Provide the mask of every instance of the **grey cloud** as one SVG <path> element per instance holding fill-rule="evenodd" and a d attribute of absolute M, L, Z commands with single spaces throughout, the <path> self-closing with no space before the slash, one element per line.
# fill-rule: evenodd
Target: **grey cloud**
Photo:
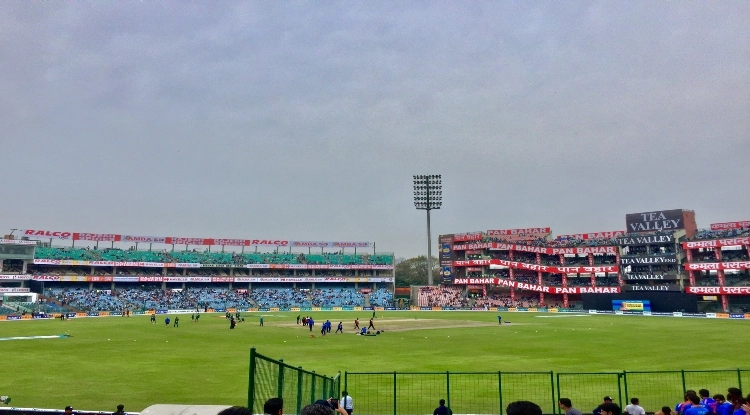
<path fill-rule="evenodd" d="M 411 206 L 411 174 L 438 173 L 445 175 L 445 207 L 433 215 L 433 234 L 509 227 L 548 226 L 561 233 L 622 229 L 627 212 L 679 207 L 696 209 L 699 223 L 747 219 L 748 192 L 741 192 L 750 173 L 746 158 L 750 152 L 750 5 L 732 1 L 716 3 L 458 3 L 452 2 L 330 3 L 326 4 L 239 2 L 0 3 L 0 71 L 2 146 L 8 171 L 23 171 L 7 183 L 4 192 L 26 203 L 0 208 L 6 227 L 60 227 L 86 231 L 240 237 L 254 235 L 295 239 L 349 239 L 378 241 L 378 248 L 409 257 L 424 251 L 424 215 Z"/>

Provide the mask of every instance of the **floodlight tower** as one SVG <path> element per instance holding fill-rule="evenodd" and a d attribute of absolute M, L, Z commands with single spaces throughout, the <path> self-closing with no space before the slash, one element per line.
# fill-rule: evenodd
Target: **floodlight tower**
<path fill-rule="evenodd" d="M 431 245 L 430 210 L 436 209 L 440 209 L 442 202 L 442 188 L 441 175 L 413 175 L 414 191 L 414 201 L 415 207 L 419 210 L 426 210 L 427 214 L 427 228 L 428 250 L 427 260 L 428 276 L 428 285 L 433 285 Z"/>

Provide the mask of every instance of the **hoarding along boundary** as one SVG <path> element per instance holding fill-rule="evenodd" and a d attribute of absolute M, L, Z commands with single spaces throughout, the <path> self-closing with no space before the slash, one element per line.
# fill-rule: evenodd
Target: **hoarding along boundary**
<path fill-rule="evenodd" d="M 503 307 L 475 308 L 427 307 L 418 307 L 414 306 L 409 309 L 399 309 L 392 307 L 314 307 L 270 308 L 258 308 L 238 309 L 234 308 L 220 309 L 208 309 L 208 311 L 201 311 L 200 314 L 235 312 L 255 313 L 260 312 L 295 312 L 358 311 L 419 311 L 428 312 L 442 311 L 507 312 L 594 315 L 606 315 L 656 317 L 701 318 L 708 318 L 742 320 L 750 320 L 750 313 L 702 313 L 666 312 L 595 310 L 566 309 L 562 308 L 525 308 Z M 0 321 L 17 321 L 61 318 L 61 312 L 42 315 L 0 315 Z M 65 314 L 66 318 L 111 317 L 123 317 L 121 312 L 99 312 L 77 313 L 71 312 Z M 156 309 L 158 310 L 135 311 L 130 314 L 134 315 L 141 315 L 194 314 L 197 310 L 178 310 Z"/>

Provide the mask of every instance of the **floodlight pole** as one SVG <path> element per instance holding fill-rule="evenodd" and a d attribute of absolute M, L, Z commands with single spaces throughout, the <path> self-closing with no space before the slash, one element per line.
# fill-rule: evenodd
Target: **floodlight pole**
<path fill-rule="evenodd" d="M 415 207 L 419 210 L 427 210 L 427 227 L 428 249 L 427 261 L 428 285 L 434 285 L 432 270 L 431 243 L 431 233 L 430 210 L 435 209 L 440 209 L 442 202 L 442 194 L 441 175 L 413 175 L 414 183 L 414 199 Z"/>
<path fill-rule="evenodd" d="M 428 281 L 428 285 L 432 286 L 434 284 L 433 279 L 432 267 L 431 246 L 431 234 L 430 215 L 430 211 L 429 207 L 426 211 L 427 217 L 427 230 L 428 250 L 427 263 Z M 428 185 L 427 197 L 429 205 L 429 187 Z"/>

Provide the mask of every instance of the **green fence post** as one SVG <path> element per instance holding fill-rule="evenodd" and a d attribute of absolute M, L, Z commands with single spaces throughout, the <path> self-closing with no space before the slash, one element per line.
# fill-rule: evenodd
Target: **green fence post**
<path fill-rule="evenodd" d="M 297 386 L 297 398 L 296 413 L 299 414 L 301 410 L 302 406 L 302 400 L 303 382 L 302 369 L 300 365 L 297 370 L 297 379 L 298 377 Z"/>
<path fill-rule="evenodd" d="M 552 410 L 551 414 L 556 414 L 558 411 L 559 407 L 556 403 L 555 396 L 555 388 L 554 375 L 552 371 L 550 371 L 550 382 L 551 388 Z M 558 398 L 559 396 L 559 385 L 558 386 Z M 559 384 L 559 379 L 558 378 L 558 382 Z"/>
<path fill-rule="evenodd" d="M 394 401 L 393 408 L 393 415 L 397 415 L 397 387 L 396 383 L 397 379 L 397 373 L 395 370 L 393 373 L 393 403 Z"/>
<path fill-rule="evenodd" d="M 681 371 L 682 381 L 682 385 L 683 393 L 687 392 L 686 391 L 686 386 L 685 373 L 684 369 L 682 370 Z"/>
<path fill-rule="evenodd" d="M 629 397 L 628 387 L 627 378 L 627 371 L 623 371 L 623 373 L 622 375 L 624 380 L 625 400 L 623 401 L 620 402 L 622 403 L 627 402 Z"/>
<path fill-rule="evenodd" d="M 498 414 L 502 414 L 503 412 L 503 406 L 502 385 L 502 376 L 501 371 L 498 371 L 498 381 L 499 401 L 499 409 Z"/>
<path fill-rule="evenodd" d="M 449 371 L 446 371 L 446 395 L 447 405 L 450 409 L 450 378 Z"/>
<path fill-rule="evenodd" d="M 344 389 L 342 390 L 348 390 L 348 371 L 345 371 L 344 376 Z"/>
<path fill-rule="evenodd" d="M 254 396 L 255 371 L 256 367 L 255 362 L 256 350 L 254 347 L 250 349 L 249 375 L 248 394 L 248 407 L 251 413 L 253 412 Z"/>
<path fill-rule="evenodd" d="M 560 373 L 558 373 L 557 376 L 557 396 L 559 397 L 561 396 L 560 391 Z M 555 410 L 552 412 L 556 414 L 558 413 L 558 409 L 556 407 Z M 554 387 L 553 389 L 553 406 L 554 404 Z"/>
<path fill-rule="evenodd" d="M 322 378 L 323 384 L 323 396 L 319 399 L 328 399 L 325 397 L 329 397 L 330 395 L 328 394 L 329 386 L 329 380 L 326 378 Z"/>
<path fill-rule="evenodd" d="M 618 373 L 618 397 L 620 401 L 619 400 L 621 407 L 623 403 L 624 403 L 622 393 L 622 374 L 620 373 Z"/>
<path fill-rule="evenodd" d="M 315 395 L 316 380 L 316 376 L 313 374 L 316 372 L 312 371 L 313 375 L 311 376 L 312 380 L 311 379 L 312 384 L 311 391 L 310 399 L 310 403 L 312 403 L 316 401 L 317 399 Z"/>
<path fill-rule="evenodd" d="M 283 395 L 284 375 L 284 365 L 280 363 L 278 371 L 277 393 L 277 397 L 283 399 Z M 279 362 L 283 363 L 283 359 L 279 359 Z"/>
<path fill-rule="evenodd" d="M 738 367 L 737 371 L 738 383 L 738 387 L 741 391 L 742 389 L 741 372 L 741 371 Z"/>
<path fill-rule="evenodd" d="M 341 375 L 340 370 L 337 375 L 338 381 L 337 389 L 336 394 L 337 398 L 341 396 Z"/>

